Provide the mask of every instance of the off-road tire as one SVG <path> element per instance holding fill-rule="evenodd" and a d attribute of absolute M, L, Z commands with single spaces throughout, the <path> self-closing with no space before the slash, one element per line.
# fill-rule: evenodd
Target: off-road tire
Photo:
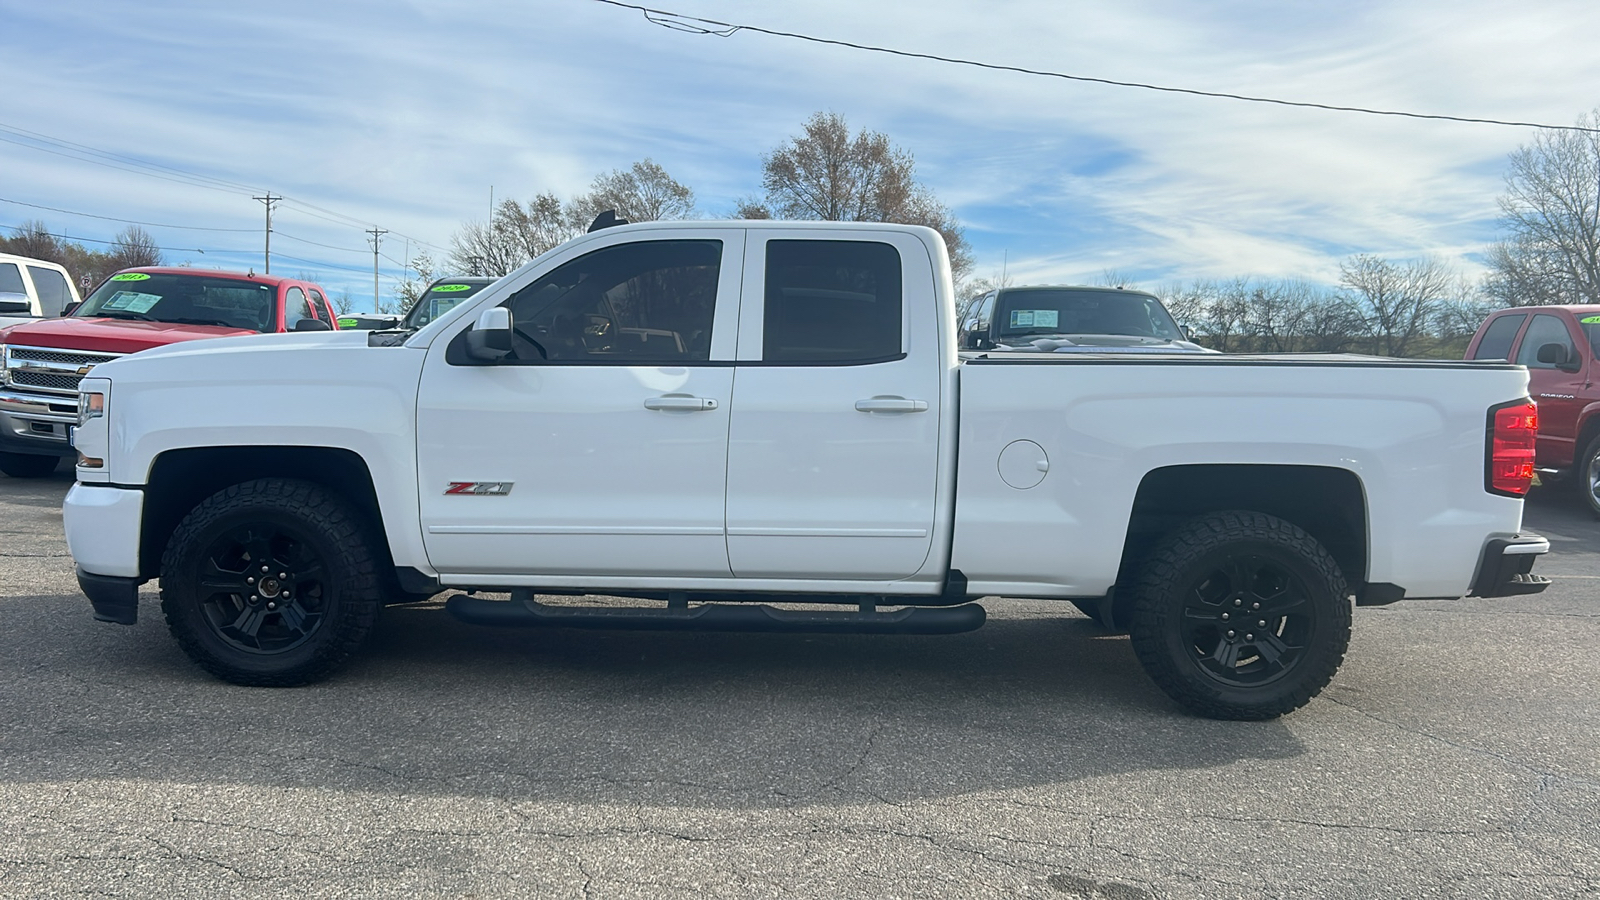
<path fill-rule="evenodd" d="M 1144 560 L 1134 587 L 1130 634 L 1134 651 L 1151 679 L 1174 700 L 1198 715 L 1215 719 L 1262 720 L 1275 718 L 1305 705 L 1328 684 L 1342 662 L 1349 641 L 1352 614 L 1348 587 L 1335 560 L 1318 541 L 1290 522 L 1256 511 L 1227 511 L 1195 518 L 1159 540 Z"/>
<path fill-rule="evenodd" d="M 271 477 L 231 486 L 202 501 L 182 519 L 164 550 L 160 582 L 162 607 L 170 630 L 186 654 L 202 668 L 225 681 L 252 686 L 297 686 L 325 679 L 362 645 L 383 602 L 380 573 L 363 520 L 341 497 L 312 482 Z"/>
<path fill-rule="evenodd" d="M 41 478 L 52 474 L 58 466 L 60 460 L 58 456 L 7 452 L 0 452 L 0 471 L 13 478 Z"/>

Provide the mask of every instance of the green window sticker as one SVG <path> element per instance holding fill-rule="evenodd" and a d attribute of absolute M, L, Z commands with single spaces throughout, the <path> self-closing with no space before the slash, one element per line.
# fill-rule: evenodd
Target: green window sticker
<path fill-rule="evenodd" d="M 433 287 L 430 292 L 453 292 L 466 291 L 471 289 L 472 285 L 462 284 L 448 284 Z"/>
<path fill-rule="evenodd" d="M 1582 324 L 1600 324 L 1600 315 L 1591 316 L 1583 317 L 1578 321 Z"/>
<path fill-rule="evenodd" d="M 148 280 L 151 276 L 146 273 L 131 272 L 118 274 L 111 278 L 112 281 L 123 282 Z"/>
<path fill-rule="evenodd" d="M 359 323 L 357 319 L 353 318 L 338 318 L 338 323 L 341 328 L 350 327 L 356 327 Z"/>

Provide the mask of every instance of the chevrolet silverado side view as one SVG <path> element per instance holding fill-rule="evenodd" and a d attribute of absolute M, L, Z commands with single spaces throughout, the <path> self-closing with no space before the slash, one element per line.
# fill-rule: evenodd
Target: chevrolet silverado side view
<path fill-rule="evenodd" d="M 456 589 L 445 608 L 465 622 L 505 626 L 943 634 L 981 627 L 984 597 L 1073 600 L 1130 629 L 1133 650 L 1157 685 L 1194 713 L 1221 718 L 1268 719 L 1303 706 L 1330 681 L 1346 653 L 1354 606 L 1421 598 L 1531 594 L 1549 583 L 1529 571 L 1549 542 L 1520 532 L 1537 422 L 1524 369 L 1504 362 L 1406 361 L 1345 357 L 959 351 L 948 256 L 936 231 L 898 224 L 743 222 L 651 223 L 602 228 L 554 249 L 413 332 L 307 334 L 173 345 L 102 364 L 84 379 L 77 478 L 63 509 L 69 544 L 97 619 L 134 625 L 140 583 L 158 578 L 166 624 L 191 659 L 220 678 L 246 685 L 298 685 L 326 677 L 360 646 L 383 605 Z M 584 602 L 592 594 L 632 599 L 632 605 Z"/>

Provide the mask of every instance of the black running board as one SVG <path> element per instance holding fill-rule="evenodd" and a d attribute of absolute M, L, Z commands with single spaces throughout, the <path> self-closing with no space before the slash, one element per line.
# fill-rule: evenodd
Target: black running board
<path fill-rule="evenodd" d="M 455 594 L 446 601 L 446 610 L 457 619 L 470 624 L 505 627 L 531 627 L 548 626 L 599 629 L 687 631 L 900 634 L 952 634 L 975 630 L 985 624 L 985 609 L 974 602 L 952 607 L 908 607 L 888 612 L 832 610 L 790 610 L 761 605 L 707 603 L 692 607 L 666 608 L 579 606 L 554 606 L 530 600 L 495 601 Z"/>

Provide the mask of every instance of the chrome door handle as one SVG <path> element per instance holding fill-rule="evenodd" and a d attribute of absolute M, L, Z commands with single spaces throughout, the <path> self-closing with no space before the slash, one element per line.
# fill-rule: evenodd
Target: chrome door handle
<path fill-rule="evenodd" d="M 714 410 L 718 408 L 718 400 L 711 398 L 703 398 L 686 395 L 665 395 L 644 400 L 644 408 L 652 410 L 687 411 L 697 411 Z"/>
<path fill-rule="evenodd" d="M 856 410 L 864 412 L 921 412 L 929 409 L 926 401 L 884 396 L 856 401 L 854 405 Z"/>

